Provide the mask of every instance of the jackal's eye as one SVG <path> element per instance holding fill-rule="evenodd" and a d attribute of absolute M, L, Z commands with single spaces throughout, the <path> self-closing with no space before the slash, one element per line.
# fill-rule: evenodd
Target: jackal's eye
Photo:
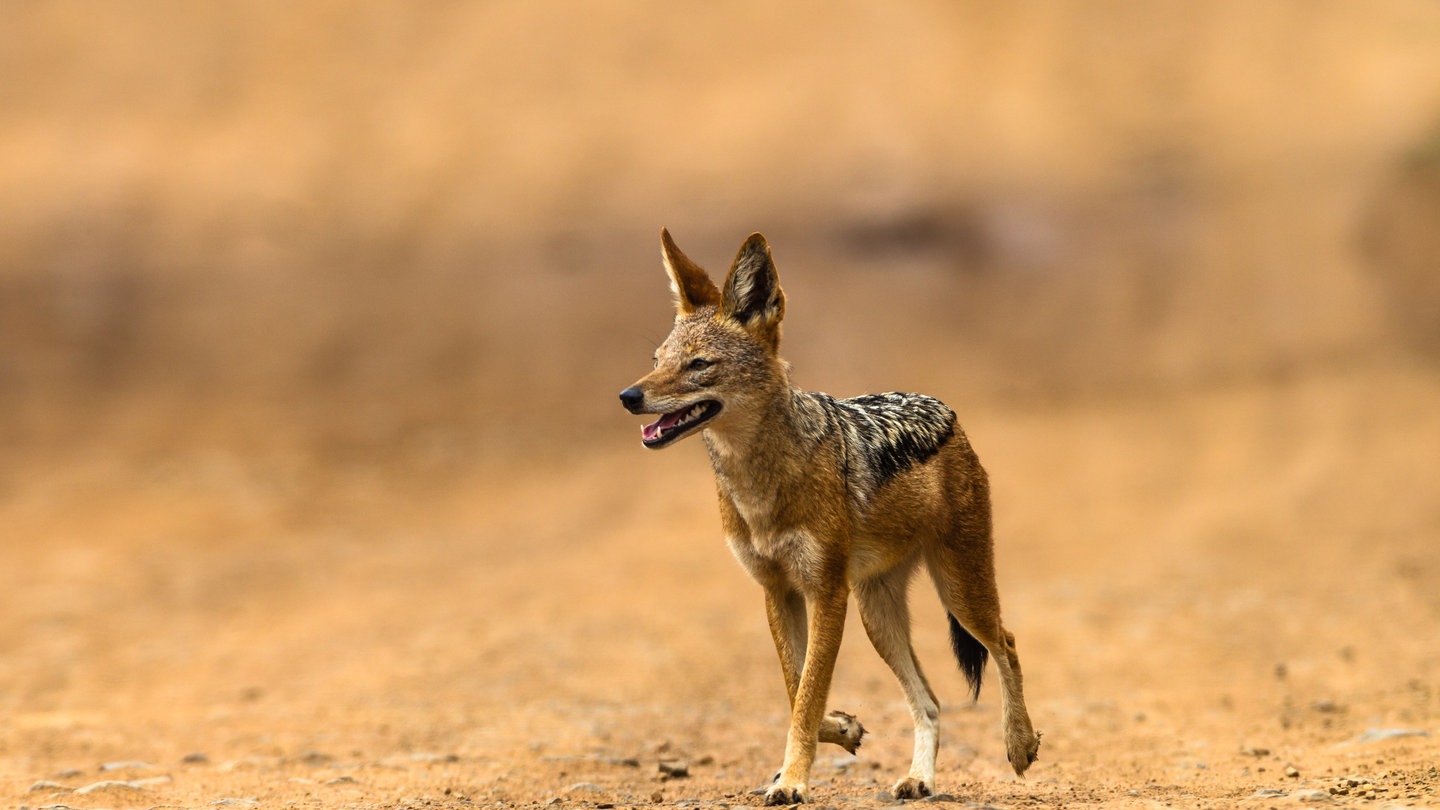
<path fill-rule="evenodd" d="M 687 369 L 691 371 L 701 371 L 711 366 L 712 362 L 704 358 L 694 358 L 687 364 Z"/>

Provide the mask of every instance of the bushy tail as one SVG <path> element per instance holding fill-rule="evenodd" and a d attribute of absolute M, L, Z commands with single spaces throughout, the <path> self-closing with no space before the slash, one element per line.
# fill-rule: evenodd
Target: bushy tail
<path fill-rule="evenodd" d="M 972 700 L 978 700 L 984 671 L 988 656 L 988 650 L 958 622 L 954 615 L 948 614 L 951 645 L 961 670 L 972 692 Z"/>

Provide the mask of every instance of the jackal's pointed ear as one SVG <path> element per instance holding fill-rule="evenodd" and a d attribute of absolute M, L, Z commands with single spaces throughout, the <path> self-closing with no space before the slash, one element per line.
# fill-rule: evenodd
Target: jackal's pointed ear
<path fill-rule="evenodd" d="M 675 296 L 679 315 L 689 315 L 703 305 L 719 305 L 721 298 L 720 291 L 704 271 L 679 250 L 666 228 L 661 230 L 662 259 Z"/>
<path fill-rule="evenodd" d="M 754 233 L 743 244 L 730 271 L 724 287 L 721 308 L 722 313 L 741 325 L 778 340 L 778 327 L 784 313 L 785 301 L 769 246 L 762 234 Z"/>

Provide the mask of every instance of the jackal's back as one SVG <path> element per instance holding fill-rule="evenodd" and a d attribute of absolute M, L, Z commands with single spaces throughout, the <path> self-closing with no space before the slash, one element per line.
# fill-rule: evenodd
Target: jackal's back
<path fill-rule="evenodd" d="M 937 454 L 956 433 L 956 419 L 953 411 L 937 399 L 919 394 L 894 392 L 839 399 L 820 392 L 804 392 L 801 396 L 808 398 L 818 410 L 825 414 L 842 442 L 847 482 L 853 494 L 864 500 L 889 480 Z"/>

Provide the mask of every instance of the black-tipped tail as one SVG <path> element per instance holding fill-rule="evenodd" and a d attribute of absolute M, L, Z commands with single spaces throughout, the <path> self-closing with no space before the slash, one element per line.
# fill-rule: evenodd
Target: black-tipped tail
<path fill-rule="evenodd" d="M 958 622 L 955 616 L 948 614 L 951 645 L 961 670 L 970 688 L 973 700 L 978 700 L 981 688 L 983 675 L 988 656 L 988 650 Z"/>

